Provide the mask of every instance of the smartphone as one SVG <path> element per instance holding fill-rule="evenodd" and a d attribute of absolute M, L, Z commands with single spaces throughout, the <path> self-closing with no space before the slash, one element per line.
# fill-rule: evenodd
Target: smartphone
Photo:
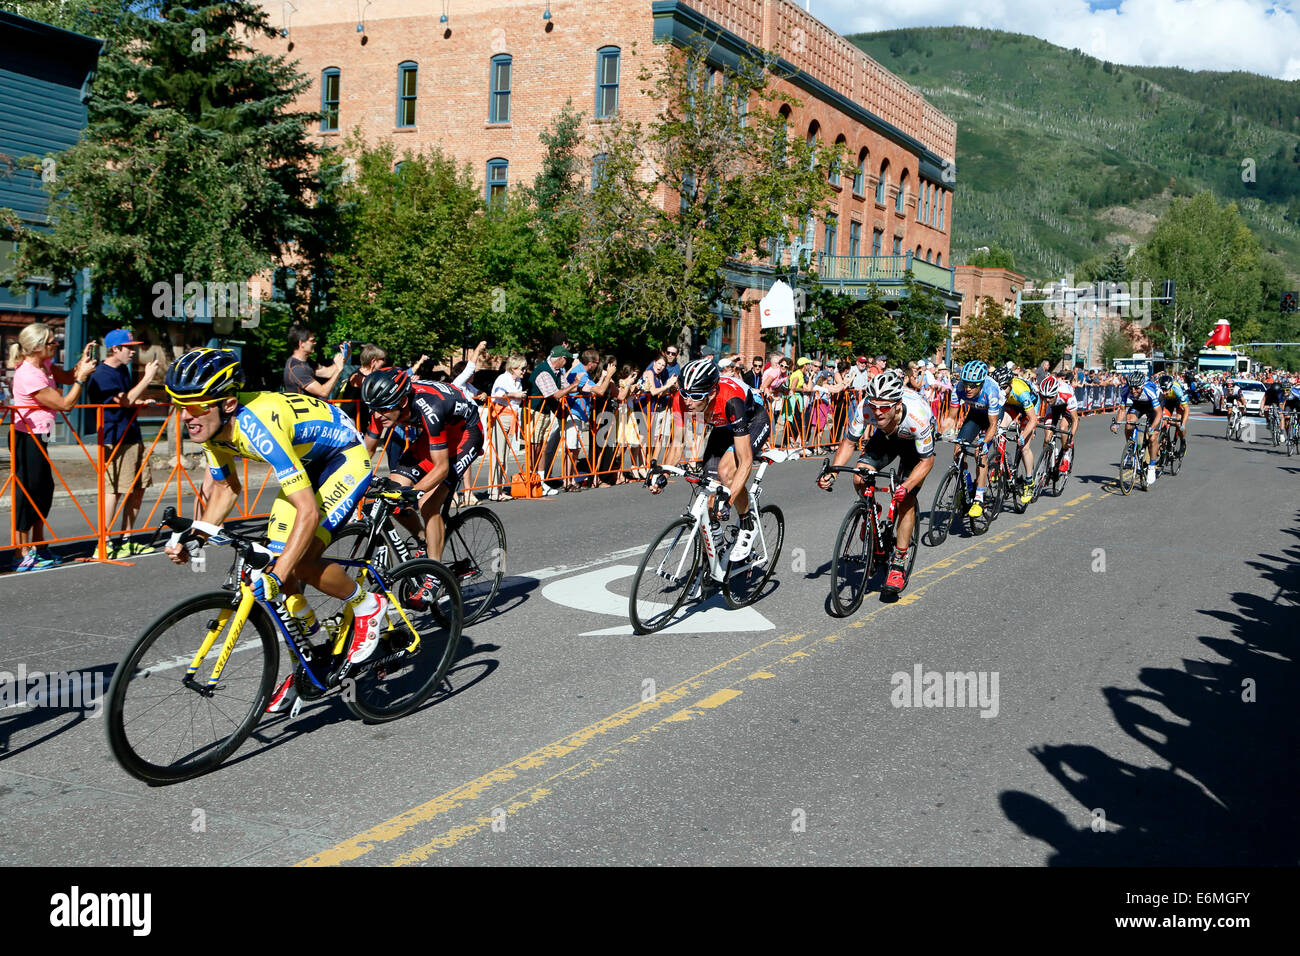
<path fill-rule="evenodd" d="M 93 338 L 88 340 L 83 350 L 83 359 L 87 360 L 95 358 L 97 355 L 97 340 Z"/>
<path fill-rule="evenodd" d="M 352 345 L 351 341 L 345 341 L 341 344 L 340 348 L 344 357 L 344 363 L 347 364 L 350 360 L 351 349 Z"/>

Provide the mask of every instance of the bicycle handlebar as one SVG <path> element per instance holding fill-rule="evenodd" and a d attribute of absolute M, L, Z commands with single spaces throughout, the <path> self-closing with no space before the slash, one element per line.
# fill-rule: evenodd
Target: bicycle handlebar
<path fill-rule="evenodd" d="M 193 535 L 197 533 L 207 534 L 207 543 L 220 544 L 230 544 L 243 558 L 247 565 L 255 570 L 262 570 L 271 564 L 277 556 L 255 540 L 212 524 L 179 516 L 171 506 L 164 511 L 162 523 L 154 538 L 155 543 L 164 527 L 173 531 L 168 541 L 168 548 L 197 542 L 201 548 L 203 542 Z"/>
<path fill-rule="evenodd" d="M 397 501 L 404 504 L 417 504 L 423 493 L 410 486 L 402 485 L 388 478 L 376 478 L 371 484 L 364 495 L 363 500 L 371 501 L 381 498 Z"/>
<path fill-rule="evenodd" d="M 819 479 L 827 474 L 847 472 L 856 474 L 874 487 L 878 483 L 886 479 L 892 484 L 898 484 L 898 477 L 896 471 L 863 470 L 857 465 L 848 465 L 838 466 L 830 464 L 830 459 L 826 457 L 823 461 L 822 469 L 818 476 Z"/>
<path fill-rule="evenodd" d="M 702 470 L 686 469 L 674 466 L 662 465 L 652 459 L 649 465 L 645 483 L 648 488 L 656 476 L 664 474 L 672 474 L 683 478 L 688 482 L 695 485 L 702 485 L 705 493 L 728 492 L 728 488 L 719 481 L 705 475 Z"/>

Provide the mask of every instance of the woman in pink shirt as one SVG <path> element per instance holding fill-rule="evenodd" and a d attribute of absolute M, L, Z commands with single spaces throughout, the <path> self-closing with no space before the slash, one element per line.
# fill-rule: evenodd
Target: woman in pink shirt
<path fill-rule="evenodd" d="M 58 348 L 53 329 L 41 322 L 26 326 L 18 336 L 23 358 L 14 375 L 14 410 L 12 416 L 14 436 L 14 473 L 18 484 L 15 514 L 15 544 L 22 546 L 22 558 L 15 570 L 24 571 L 54 566 L 60 561 L 44 549 L 38 551 L 36 545 L 44 541 L 45 516 L 49 513 L 53 495 L 53 480 L 46 446 L 57 412 L 66 412 L 75 406 L 87 381 L 98 362 L 84 355 L 72 372 L 55 367 L 53 360 Z M 59 386 L 68 384 L 73 386 L 65 397 Z"/>

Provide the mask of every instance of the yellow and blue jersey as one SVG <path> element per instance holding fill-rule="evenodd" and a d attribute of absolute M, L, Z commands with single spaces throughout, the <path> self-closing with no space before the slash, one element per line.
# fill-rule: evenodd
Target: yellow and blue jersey
<path fill-rule="evenodd" d="M 1025 414 L 1031 409 L 1036 409 L 1039 403 L 1039 398 L 1033 387 L 1023 378 L 1017 376 L 1012 379 L 1005 393 L 1004 410 L 1009 414 Z"/>

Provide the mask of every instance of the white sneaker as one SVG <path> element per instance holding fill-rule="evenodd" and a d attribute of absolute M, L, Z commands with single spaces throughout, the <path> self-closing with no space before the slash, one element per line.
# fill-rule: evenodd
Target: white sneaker
<path fill-rule="evenodd" d="M 1147 472 L 1147 484 L 1150 485 L 1155 483 L 1156 479 L 1156 470 L 1154 466 L 1149 466 Z"/>
<path fill-rule="evenodd" d="M 378 642 L 387 620 L 386 614 L 389 603 L 385 596 L 377 596 L 378 607 L 371 615 L 355 617 L 352 640 L 348 656 L 349 663 L 354 664 L 362 663 L 370 657 L 378 646 Z"/>
<path fill-rule="evenodd" d="M 558 489 L 547 485 L 543 493 L 543 497 L 548 497 L 557 495 L 561 492 Z"/>
<path fill-rule="evenodd" d="M 729 560 L 733 563 L 743 562 L 751 553 L 756 533 L 756 528 L 747 528 L 741 527 L 738 531 L 737 537 L 729 555 Z"/>

